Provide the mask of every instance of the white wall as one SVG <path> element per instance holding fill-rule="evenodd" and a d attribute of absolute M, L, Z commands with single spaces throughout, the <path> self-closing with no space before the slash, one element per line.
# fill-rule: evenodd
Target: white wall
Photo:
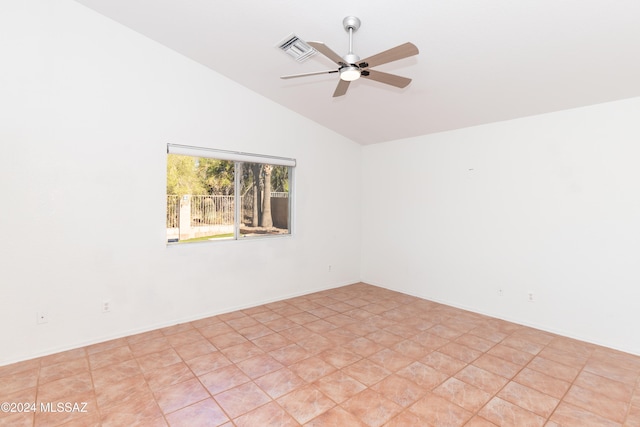
<path fill-rule="evenodd" d="M 362 281 L 634 353 L 640 353 L 640 223 L 640 97 L 628 100 L 371 146 L 363 148 L 363 202 Z M 534 292 L 535 302 L 527 302 L 527 293 Z"/>
<path fill-rule="evenodd" d="M 239 86 L 221 76 L 77 4 L 66 0 L 9 0 L 0 5 L 0 204 L 1 239 L 0 252 L 0 323 L 3 333 L 0 349 L 0 365 L 90 343 L 286 297 L 359 281 L 361 147 Z M 295 233 L 293 237 L 185 245 L 169 247 L 165 245 L 165 190 L 166 146 L 168 142 L 296 158 Z M 49 323 L 36 326 L 36 312 L 43 310 L 49 315 Z M 101 314 L 101 301 L 109 298 L 113 312 Z"/>

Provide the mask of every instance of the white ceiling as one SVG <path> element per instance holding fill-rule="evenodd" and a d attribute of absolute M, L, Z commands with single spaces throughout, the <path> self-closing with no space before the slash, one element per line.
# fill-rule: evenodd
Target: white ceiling
<path fill-rule="evenodd" d="M 325 0 L 321 1 L 269 0 L 75 0 L 206 66 L 248 88 L 360 144 L 370 144 L 627 98 L 640 96 L 640 0 Z M 337 73 L 282 81 L 278 76 L 337 68 L 319 53 L 301 65 L 274 46 L 292 32 L 307 41 L 322 41 L 340 55 L 347 54 L 349 37 L 342 26 L 343 17 L 350 15 L 360 17 L 363 26 L 354 34 L 354 52 L 363 58 L 409 41 L 420 49 L 420 55 L 380 66 L 375 69 L 412 78 L 413 82 L 406 88 L 400 89 L 364 79 L 352 83 L 347 94 L 339 98 L 332 98 L 338 79 Z"/>

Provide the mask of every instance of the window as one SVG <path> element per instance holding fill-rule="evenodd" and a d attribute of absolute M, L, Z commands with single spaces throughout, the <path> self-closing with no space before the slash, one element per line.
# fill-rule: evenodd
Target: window
<path fill-rule="evenodd" d="M 224 239 L 235 239 L 271 235 L 291 235 L 291 219 L 293 170 L 296 160 L 291 159 L 168 144 L 167 167 L 167 191 L 166 216 L 167 242 L 180 243 Z"/>

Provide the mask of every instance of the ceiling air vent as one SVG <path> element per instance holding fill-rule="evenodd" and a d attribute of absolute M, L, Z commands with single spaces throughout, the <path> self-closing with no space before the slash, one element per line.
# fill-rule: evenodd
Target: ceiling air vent
<path fill-rule="evenodd" d="M 289 55 L 299 62 L 303 62 L 315 54 L 317 51 L 302 40 L 297 36 L 293 34 L 287 37 L 277 44 L 277 47 L 282 50 Z"/>

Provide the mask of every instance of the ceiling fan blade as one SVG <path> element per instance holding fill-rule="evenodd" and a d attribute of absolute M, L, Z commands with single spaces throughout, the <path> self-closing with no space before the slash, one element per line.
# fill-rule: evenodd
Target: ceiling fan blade
<path fill-rule="evenodd" d="M 358 62 L 358 64 L 366 63 L 367 64 L 364 68 L 372 67 L 416 55 L 420 52 L 414 44 L 408 42 L 364 59 Z"/>
<path fill-rule="evenodd" d="M 345 95 L 349 86 L 350 82 L 351 81 L 347 81 L 340 79 L 335 91 L 334 92 L 333 97 L 337 97 Z"/>
<path fill-rule="evenodd" d="M 408 78 L 396 75 L 374 70 L 367 70 L 363 72 L 362 77 L 390 85 L 400 88 L 406 87 L 412 80 Z"/>
<path fill-rule="evenodd" d="M 302 77 L 317 75 L 326 74 L 338 73 L 339 70 L 329 70 L 325 71 L 313 72 L 299 74 L 282 76 L 279 78 L 284 79 L 288 79 Z"/>
<path fill-rule="evenodd" d="M 322 42 L 307 42 L 307 44 L 311 46 L 328 58 L 337 64 L 341 66 L 346 65 L 345 60 Z"/>

